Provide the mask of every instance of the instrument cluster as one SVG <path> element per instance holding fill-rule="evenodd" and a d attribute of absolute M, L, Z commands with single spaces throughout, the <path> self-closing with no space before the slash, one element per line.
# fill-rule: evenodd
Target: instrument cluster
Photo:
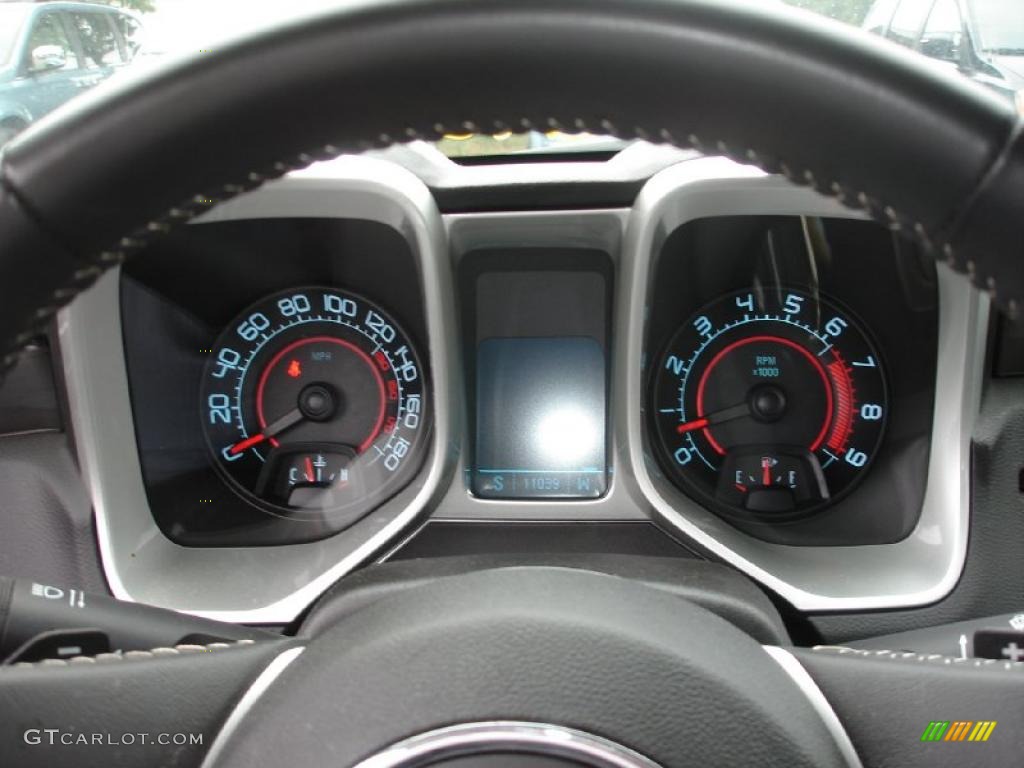
<path fill-rule="evenodd" d="M 706 557 L 728 563 L 804 611 L 894 608 L 932 603 L 952 589 L 967 554 L 971 430 L 979 397 L 987 303 L 900 235 L 818 195 L 720 158 L 676 158 L 616 207 L 506 210 L 461 208 L 392 158 L 345 157 L 292 174 L 219 206 L 160 240 L 103 280 L 62 315 L 63 353 L 75 441 L 90 486 L 105 574 L 116 595 L 232 621 L 288 623 L 342 576 L 374 559 L 451 555 L 582 552 Z M 535 178 L 528 164 L 499 169 L 511 181 Z"/>
<path fill-rule="evenodd" d="M 821 509 L 851 490 L 868 471 L 882 439 L 888 409 L 885 376 L 879 354 L 859 323 L 825 300 L 794 288 L 730 293 L 701 308 L 675 333 L 659 360 L 651 397 L 664 464 L 683 485 L 722 510 L 780 521 Z"/>
<path fill-rule="evenodd" d="M 189 547 L 293 543 L 324 538 L 352 526 L 411 483 L 425 460 L 432 427 L 431 378 L 420 351 L 426 347 L 421 298 L 416 282 L 417 267 L 407 243 L 393 229 L 366 221 L 289 219 L 220 223 L 191 227 L 121 275 L 123 324 L 141 465 L 153 514 L 166 536 Z"/>
<path fill-rule="evenodd" d="M 805 217 L 711 217 L 690 222 L 668 237 L 655 266 L 647 344 L 648 356 L 646 415 L 658 468 L 680 492 L 752 536 L 787 544 L 866 544 L 898 541 L 914 527 L 926 489 L 935 379 L 938 305 L 936 269 L 915 249 L 888 231 L 865 222 Z"/>
<path fill-rule="evenodd" d="M 427 351 L 430 345 L 416 257 L 398 232 L 379 223 L 342 219 L 254 219 L 191 226 L 122 273 L 123 324 L 140 460 L 151 511 L 164 534 L 181 545 L 203 547 L 285 544 L 324 539 L 356 525 L 417 480 L 428 456 L 435 411 Z M 691 220 L 670 233 L 652 258 L 646 322 L 643 333 L 643 438 L 655 478 L 680 505 L 693 502 L 732 526 L 763 541 L 816 546 L 897 542 L 914 527 L 926 487 L 936 362 L 937 294 L 935 265 L 893 234 L 868 222 L 800 216 L 718 216 Z M 493 512 L 544 502 L 540 515 L 609 495 L 615 481 L 613 368 L 616 364 L 615 254 L 595 249 L 513 246 L 469 252 L 451 267 L 463 369 L 459 374 L 466 419 L 462 495 L 490 503 Z"/>

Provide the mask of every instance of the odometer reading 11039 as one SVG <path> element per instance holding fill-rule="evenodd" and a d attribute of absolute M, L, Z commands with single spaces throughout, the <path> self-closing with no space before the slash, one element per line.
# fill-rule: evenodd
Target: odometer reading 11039
<path fill-rule="evenodd" d="M 759 296 L 746 291 L 725 296 L 702 308 L 677 331 L 658 361 L 652 384 L 652 416 L 660 462 L 672 480 L 684 490 L 717 508 L 770 520 L 786 519 L 820 509 L 846 493 L 864 476 L 880 446 L 887 415 L 887 394 L 881 358 L 862 329 L 849 317 L 824 300 L 799 291 L 782 289 Z"/>
<path fill-rule="evenodd" d="M 267 297 L 246 309 L 218 338 L 204 372 L 201 396 L 201 418 L 213 461 L 228 482 L 244 498 L 270 512 L 296 519 L 330 519 L 333 524 L 353 522 L 401 488 L 420 464 L 428 426 L 424 375 L 411 341 L 384 310 L 365 299 L 335 288 L 296 288 Z"/>

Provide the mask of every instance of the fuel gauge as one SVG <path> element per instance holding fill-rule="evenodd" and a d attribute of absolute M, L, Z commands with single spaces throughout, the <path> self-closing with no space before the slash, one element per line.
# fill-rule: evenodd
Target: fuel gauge
<path fill-rule="evenodd" d="M 730 451 L 725 458 L 716 495 L 719 500 L 731 506 L 762 513 L 784 513 L 796 511 L 802 507 L 818 504 L 828 499 L 829 493 L 821 467 L 813 453 L 799 448 L 782 448 L 775 446 L 753 446 Z"/>

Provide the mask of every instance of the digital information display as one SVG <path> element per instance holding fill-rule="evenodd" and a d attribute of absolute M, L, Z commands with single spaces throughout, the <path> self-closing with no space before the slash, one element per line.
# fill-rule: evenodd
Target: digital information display
<path fill-rule="evenodd" d="M 606 282 L 603 273 L 582 271 L 487 272 L 477 277 L 475 373 L 476 387 L 476 438 L 472 490 L 479 497 L 516 499 L 539 498 L 594 498 L 603 495 L 607 486 L 606 446 L 607 378 L 606 353 Z"/>

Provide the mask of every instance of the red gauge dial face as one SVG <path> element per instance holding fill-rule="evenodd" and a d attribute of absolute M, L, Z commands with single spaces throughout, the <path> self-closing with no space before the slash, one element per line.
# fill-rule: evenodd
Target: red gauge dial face
<path fill-rule="evenodd" d="M 201 417 L 213 461 L 231 487 L 248 500 L 270 512 L 298 519 L 322 520 L 325 514 L 354 521 L 400 489 L 410 478 L 422 461 L 428 427 L 424 375 L 410 339 L 384 310 L 358 296 L 330 288 L 300 288 L 267 297 L 244 311 L 219 337 L 203 376 Z"/>
<path fill-rule="evenodd" d="M 787 519 L 824 508 L 852 489 L 868 470 L 883 437 L 888 405 L 882 362 L 872 343 L 852 318 L 829 303 L 796 290 L 785 290 L 758 298 L 751 291 L 728 295 L 701 309 L 678 330 L 657 362 L 652 381 L 650 409 L 659 461 L 678 487 L 719 509 L 771 520 Z"/>

